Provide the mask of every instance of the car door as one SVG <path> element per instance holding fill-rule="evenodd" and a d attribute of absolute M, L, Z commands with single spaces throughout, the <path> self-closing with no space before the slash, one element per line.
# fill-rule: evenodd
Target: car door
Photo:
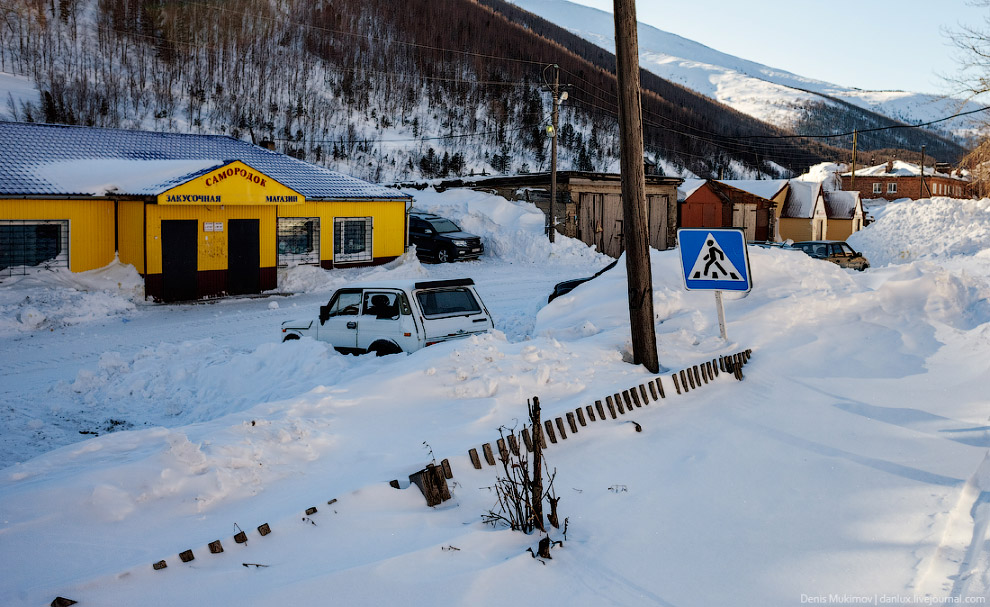
<path fill-rule="evenodd" d="M 403 341 L 403 335 L 402 324 L 400 320 L 400 309 L 398 293 L 390 290 L 383 290 L 365 289 L 363 297 L 362 313 L 358 321 L 357 347 L 362 350 L 367 350 L 375 341 L 390 341 L 400 346 Z"/>
<path fill-rule="evenodd" d="M 418 254 L 429 256 L 433 256 L 435 245 L 435 235 L 430 224 L 422 219 L 414 218 L 410 218 L 410 240 L 412 244 L 416 245 Z"/>
<path fill-rule="evenodd" d="M 353 350 L 357 348 L 357 339 L 362 300 L 362 289 L 343 289 L 336 292 L 327 305 L 321 309 L 320 325 L 317 331 L 317 338 L 330 344 L 335 348 L 345 350 Z"/>
<path fill-rule="evenodd" d="M 861 270 L 868 266 L 866 259 L 851 248 L 851 246 L 844 242 L 835 244 L 842 252 L 844 264 L 839 264 L 845 267 Z"/>

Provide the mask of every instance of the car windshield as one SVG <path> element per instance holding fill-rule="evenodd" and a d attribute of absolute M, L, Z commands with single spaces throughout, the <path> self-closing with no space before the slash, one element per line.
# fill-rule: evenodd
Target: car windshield
<path fill-rule="evenodd" d="M 430 223 L 436 231 L 438 233 L 444 233 L 459 232 L 460 228 L 453 222 L 447 219 L 438 219 L 434 220 L 431 220 Z"/>

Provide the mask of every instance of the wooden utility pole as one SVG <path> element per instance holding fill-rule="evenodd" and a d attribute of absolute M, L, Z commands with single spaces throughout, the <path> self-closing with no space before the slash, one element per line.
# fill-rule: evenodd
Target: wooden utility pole
<path fill-rule="evenodd" d="M 850 190 L 855 190 L 855 175 L 856 169 L 857 147 L 857 140 L 858 132 L 854 128 L 853 137 L 852 164 Z"/>
<path fill-rule="evenodd" d="M 923 197 L 925 194 L 926 185 L 924 175 L 924 167 L 926 146 L 923 144 L 921 147 L 921 169 L 920 173 L 921 179 L 921 186 L 919 192 L 919 197 Z M 930 190 L 929 195 L 930 197 Z"/>
<path fill-rule="evenodd" d="M 555 242 L 555 220 L 557 193 L 557 143 L 559 92 L 559 65 L 553 64 L 554 78 L 552 93 L 551 162 L 549 217 L 548 221 L 549 225 L 548 234 L 550 243 Z"/>
<path fill-rule="evenodd" d="M 623 234 L 628 282 L 628 296 L 634 364 L 642 364 L 653 373 L 659 373 L 659 366 L 654 319 L 652 279 L 646 213 L 645 177 L 640 80 L 639 75 L 637 24 L 635 0 L 614 0 L 615 39 L 619 96 L 619 115 L 621 147 L 620 161 L 623 214 Z"/>

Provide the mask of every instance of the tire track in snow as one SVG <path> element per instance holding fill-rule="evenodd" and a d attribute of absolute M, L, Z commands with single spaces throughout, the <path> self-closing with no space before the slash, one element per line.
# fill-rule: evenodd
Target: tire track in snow
<path fill-rule="evenodd" d="M 954 601 L 961 602 L 970 596 L 970 588 L 973 578 L 980 577 L 985 590 L 987 583 L 987 533 L 990 528 L 990 451 L 988 451 L 974 473 L 963 486 L 956 504 L 949 512 L 941 538 L 929 561 L 928 567 L 919 577 L 914 585 L 919 594 L 935 596 L 948 596 Z M 979 575 L 982 566 L 983 576 Z"/>

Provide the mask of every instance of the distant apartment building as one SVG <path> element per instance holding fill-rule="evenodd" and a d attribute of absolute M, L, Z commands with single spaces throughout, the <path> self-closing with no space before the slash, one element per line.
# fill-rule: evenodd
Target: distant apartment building
<path fill-rule="evenodd" d="M 965 173 L 940 163 L 933 167 L 925 166 L 923 180 L 920 165 L 892 159 L 885 164 L 855 170 L 855 180 L 851 172 L 841 174 L 843 190 L 857 191 L 862 199 L 880 199 L 893 200 L 907 198 L 918 199 L 942 196 L 957 198 L 967 198 L 971 196 L 970 179 Z"/>

